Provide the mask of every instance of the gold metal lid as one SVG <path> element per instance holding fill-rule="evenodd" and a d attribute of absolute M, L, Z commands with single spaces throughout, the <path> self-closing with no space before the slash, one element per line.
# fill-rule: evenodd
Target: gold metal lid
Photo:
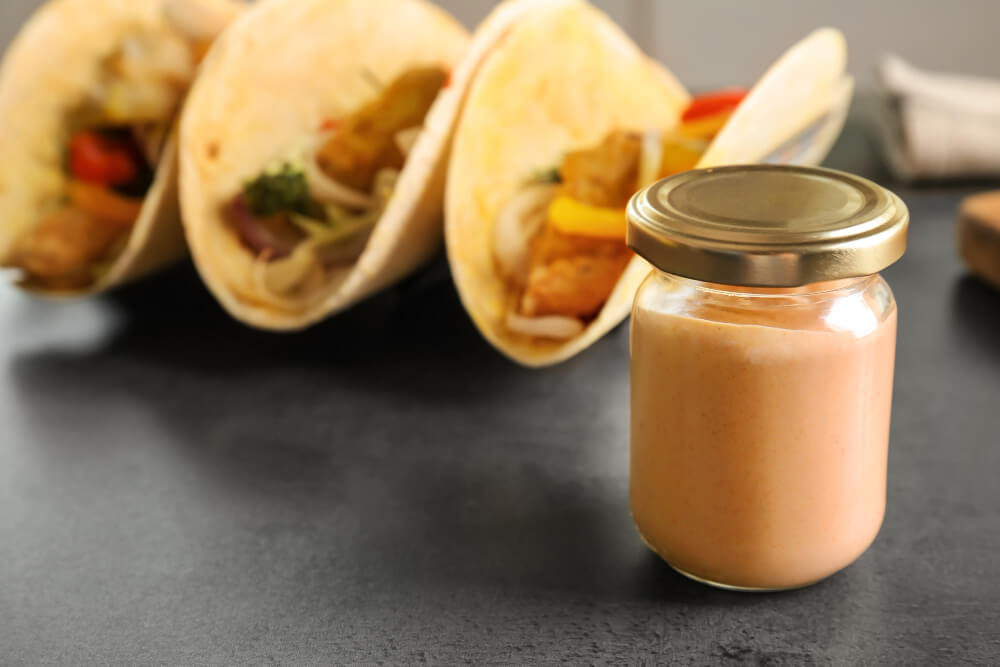
<path fill-rule="evenodd" d="M 628 245 L 662 271 L 698 280 L 731 285 L 769 287 L 794 287 L 822 281 L 875 274 L 899 259 L 905 252 L 909 213 L 901 198 L 867 179 L 829 169 L 773 165 L 748 165 L 689 171 L 654 183 L 634 196 L 628 207 Z"/>

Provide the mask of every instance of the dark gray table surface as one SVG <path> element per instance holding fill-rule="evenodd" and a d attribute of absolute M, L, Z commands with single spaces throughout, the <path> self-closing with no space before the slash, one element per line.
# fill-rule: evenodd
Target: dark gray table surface
<path fill-rule="evenodd" d="M 212 301 L 189 264 L 104 298 L 69 304 L 48 304 L 0 287 L 0 664 L 351 664 L 473 663 L 665 664 L 998 664 L 1000 647 L 1000 296 L 964 275 L 954 251 L 953 220 L 958 199 L 975 187 L 899 189 L 912 209 L 911 248 L 903 261 L 887 272 L 901 311 L 887 516 L 880 537 L 860 562 L 816 587 L 784 594 L 742 595 L 711 590 L 683 579 L 645 550 L 630 523 L 627 507 L 627 327 L 623 326 L 577 359 L 548 371 L 527 371 L 506 362 L 480 339 L 461 308 L 443 264 L 307 333 L 283 337 L 252 331 L 230 320 Z M 863 128 L 851 127 L 830 162 L 884 180 Z"/>

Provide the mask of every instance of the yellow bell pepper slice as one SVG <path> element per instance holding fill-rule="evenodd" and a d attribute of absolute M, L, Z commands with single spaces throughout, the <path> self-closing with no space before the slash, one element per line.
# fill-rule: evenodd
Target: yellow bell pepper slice
<path fill-rule="evenodd" d="M 703 117 L 683 123 L 679 128 L 680 134 L 684 137 L 707 140 L 712 140 L 723 128 L 733 115 L 733 111 L 730 110 L 725 112 Z"/>
<path fill-rule="evenodd" d="M 663 138 L 663 155 L 660 166 L 659 174 L 660 178 L 687 171 L 695 168 L 709 146 L 707 141 L 685 137 L 680 135 L 669 135 Z"/>
<path fill-rule="evenodd" d="M 626 236 L 626 215 L 624 210 L 594 206 L 576 200 L 566 195 L 558 195 L 551 204 L 548 213 L 550 223 L 561 233 L 616 240 L 624 240 Z"/>

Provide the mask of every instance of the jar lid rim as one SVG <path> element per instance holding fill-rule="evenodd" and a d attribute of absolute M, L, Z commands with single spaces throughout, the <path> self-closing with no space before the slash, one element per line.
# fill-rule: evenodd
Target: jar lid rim
<path fill-rule="evenodd" d="M 635 194 L 628 207 L 628 246 L 663 271 L 709 282 L 757 286 L 790 286 L 877 273 L 900 258 L 905 251 L 909 214 L 901 198 L 867 179 L 833 169 L 780 165 L 742 165 L 689 171 L 661 180 Z"/>

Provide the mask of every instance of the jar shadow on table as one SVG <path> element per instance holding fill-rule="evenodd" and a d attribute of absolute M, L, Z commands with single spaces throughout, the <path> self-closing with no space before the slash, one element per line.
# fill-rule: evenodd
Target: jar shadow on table
<path fill-rule="evenodd" d="M 1000 292 L 972 275 L 965 275 L 955 283 L 952 296 L 952 311 L 956 329 L 961 341 L 974 349 L 975 354 L 988 354 L 1000 362 Z"/>

